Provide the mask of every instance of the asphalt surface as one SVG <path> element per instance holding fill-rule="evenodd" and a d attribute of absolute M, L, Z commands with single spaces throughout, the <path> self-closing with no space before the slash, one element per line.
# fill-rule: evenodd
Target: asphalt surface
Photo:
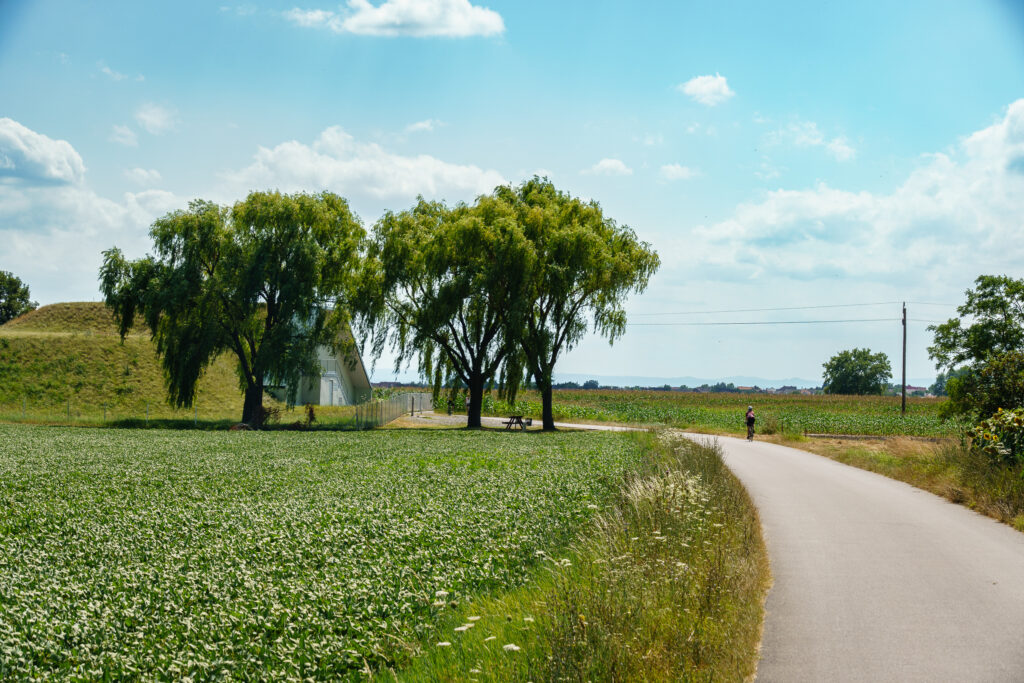
<path fill-rule="evenodd" d="M 760 513 L 775 581 L 768 595 L 758 681 L 1024 681 L 1024 534 L 922 490 L 809 453 L 772 444 L 718 437 L 727 463 L 749 491 Z"/>

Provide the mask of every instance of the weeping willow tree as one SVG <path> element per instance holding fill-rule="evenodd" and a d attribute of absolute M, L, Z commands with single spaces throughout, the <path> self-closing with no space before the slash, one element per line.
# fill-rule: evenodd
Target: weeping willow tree
<path fill-rule="evenodd" d="M 277 192 L 255 192 L 228 209 L 206 201 L 193 201 L 187 210 L 175 211 L 152 223 L 153 255 L 129 262 L 117 247 L 106 251 L 100 272 L 101 290 L 124 339 L 139 316 L 149 325 L 162 365 L 170 405 L 177 407 L 192 406 L 203 371 L 223 352 L 236 356 L 240 387 L 244 394 L 242 421 L 258 427 L 263 417 L 262 404 L 265 382 L 288 385 L 292 402 L 302 374 L 320 374 L 315 351 L 322 344 L 336 349 L 352 342 L 346 331 L 365 233 L 344 199 L 332 193 L 284 195 Z"/>
<path fill-rule="evenodd" d="M 504 377 L 509 395 L 514 398 L 517 381 L 524 367 L 534 378 L 542 397 L 542 417 L 544 430 L 554 430 L 552 388 L 554 368 L 560 356 L 570 350 L 592 330 L 612 342 L 624 333 L 626 324 L 624 302 L 630 293 L 643 291 L 661 263 L 650 245 L 637 239 L 635 232 L 605 217 L 597 201 L 586 202 L 559 191 L 546 179 L 535 177 L 516 188 L 502 187 L 496 190 L 497 199 L 509 207 L 532 250 L 532 265 L 526 285 L 525 297 L 531 304 L 516 335 L 518 350 L 507 357 Z"/>
<path fill-rule="evenodd" d="M 396 371 L 415 359 L 422 374 L 433 381 L 436 397 L 441 385 L 458 378 L 469 391 L 468 428 L 479 428 L 484 391 L 515 348 L 530 305 L 526 288 L 533 265 L 533 250 L 517 220 L 513 207 L 491 195 L 480 197 L 473 205 L 460 204 L 453 207 L 420 199 L 412 209 L 398 213 L 388 212 L 375 224 L 363 278 L 365 311 L 363 323 L 371 334 L 374 354 L 377 358 L 389 344 L 396 352 Z"/>

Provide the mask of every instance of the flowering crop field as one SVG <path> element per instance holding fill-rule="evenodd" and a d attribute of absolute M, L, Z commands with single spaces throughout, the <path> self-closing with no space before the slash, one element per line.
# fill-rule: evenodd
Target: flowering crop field
<path fill-rule="evenodd" d="M 619 489 L 625 474 L 641 463 L 641 442 L 623 434 L 567 433 L 544 435 L 436 430 L 341 433 L 142 431 L 0 425 L 0 679 L 64 678 L 360 678 L 360 671 L 402 662 L 447 610 L 472 598 L 523 585 L 544 555 L 565 546 Z"/>
<path fill-rule="evenodd" d="M 958 425 L 939 419 L 939 408 L 944 399 L 907 397 L 907 416 L 900 416 L 900 397 L 768 394 L 706 393 L 617 390 L 555 390 L 553 398 L 555 420 L 581 420 L 664 425 L 741 433 L 745 432 L 744 414 L 747 405 L 755 405 L 759 431 L 883 435 L 945 436 L 955 434 Z M 540 417 L 541 406 L 537 392 L 525 392 L 517 406 L 518 411 L 534 417 Z M 501 402 L 494 402 L 494 414 L 507 414 L 512 409 Z"/>

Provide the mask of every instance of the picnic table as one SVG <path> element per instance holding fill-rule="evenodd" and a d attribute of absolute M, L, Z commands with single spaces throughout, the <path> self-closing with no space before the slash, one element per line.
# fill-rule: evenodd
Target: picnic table
<path fill-rule="evenodd" d="M 508 421 L 503 422 L 506 430 L 510 430 L 514 427 L 518 427 L 525 431 L 527 426 L 532 423 L 532 419 L 528 418 L 524 423 L 523 415 L 511 415 Z"/>

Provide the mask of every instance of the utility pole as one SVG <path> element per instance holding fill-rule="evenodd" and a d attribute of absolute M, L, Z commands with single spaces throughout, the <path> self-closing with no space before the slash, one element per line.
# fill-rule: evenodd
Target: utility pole
<path fill-rule="evenodd" d="M 905 416 L 906 408 L 906 356 L 907 334 L 907 314 L 906 303 L 903 301 L 902 314 L 903 340 L 902 341 L 902 391 L 901 416 Z"/>

